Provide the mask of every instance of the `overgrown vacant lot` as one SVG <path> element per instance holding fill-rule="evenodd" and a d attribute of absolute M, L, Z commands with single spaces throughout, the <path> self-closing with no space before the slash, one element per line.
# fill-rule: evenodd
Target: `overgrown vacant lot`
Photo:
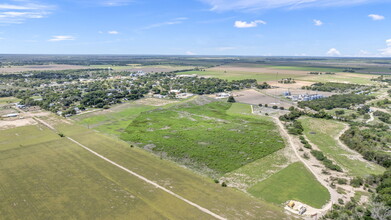
<path fill-rule="evenodd" d="M 213 102 L 206 104 L 196 104 L 197 100 L 193 102 L 165 109 L 150 111 L 142 114 L 132 122 L 122 135 L 122 139 L 129 141 L 152 151 L 159 152 L 184 163 L 197 169 L 207 168 L 212 170 L 218 174 L 224 174 L 272 153 L 284 147 L 284 143 L 273 123 L 267 120 L 236 114 L 227 114 L 232 104 L 223 102 Z"/>
<path fill-rule="evenodd" d="M 330 199 L 330 195 L 325 187 L 321 185 L 302 163 L 297 162 L 288 166 L 288 167 L 273 175 L 269 178 L 257 184 L 248 190 L 250 194 L 254 195 L 256 197 L 272 203 L 281 204 L 289 200 L 296 200 L 304 203 L 316 208 L 321 208 Z"/>

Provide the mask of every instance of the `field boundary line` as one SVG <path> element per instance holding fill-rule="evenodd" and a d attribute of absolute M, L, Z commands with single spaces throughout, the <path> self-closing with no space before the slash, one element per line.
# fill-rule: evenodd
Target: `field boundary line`
<path fill-rule="evenodd" d="M 203 207 L 195 203 L 190 201 L 166 188 L 150 180 L 145 177 L 134 172 L 118 164 L 103 156 L 87 147 L 75 140 L 69 137 L 66 137 L 67 139 L 83 148 L 98 157 L 104 160 L 134 176 L 146 182 L 147 183 L 152 185 L 159 189 L 160 189 L 175 197 L 196 208 L 203 212 L 212 216 L 220 220 L 227 220 L 227 219 Z M 46 126 L 50 129 L 56 132 L 57 132 L 57 130 L 49 124 L 42 120 L 35 117 L 34 118 L 35 120 Z"/>

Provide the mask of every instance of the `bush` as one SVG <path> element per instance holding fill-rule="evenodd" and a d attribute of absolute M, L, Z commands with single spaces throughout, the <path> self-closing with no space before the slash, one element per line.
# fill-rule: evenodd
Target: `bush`
<path fill-rule="evenodd" d="M 345 204 L 344 203 L 343 199 L 339 198 L 338 201 L 339 204 L 341 205 Z"/>
<path fill-rule="evenodd" d="M 280 110 L 284 110 L 285 108 L 284 107 L 280 107 Z"/>
<path fill-rule="evenodd" d="M 218 184 L 219 182 L 219 180 L 218 179 L 214 179 L 214 183 Z"/>
<path fill-rule="evenodd" d="M 354 178 L 350 181 L 350 185 L 356 188 L 362 186 L 364 182 L 362 178 L 360 177 L 356 177 Z"/>
<path fill-rule="evenodd" d="M 304 144 L 304 147 L 308 149 L 312 149 L 312 147 L 309 143 L 305 143 L 307 144 Z"/>
<path fill-rule="evenodd" d="M 57 134 L 61 137 L 65 137 L 66 136 L 62 133 Z"/>
<path fill-rule="evenodd" d="M 227 184 L 224 182 L 222 182 L 221 186 L 223 187 L 227 187 Z"/>
<path fill-rule="evenodd" d="M 237 102 L 236 101 L 233 96 L 229 96 L 227 102 L 233 103 Z"/>
<path fill-rule="evenodd" d="M 343 185 L 347 184 L 347 179 L 342 178 L 338 178 L 337 182 L 338 184 Z"/>
<path fill-rule="evenodd" d="M 271 108 L 275 109 L 278 109 L 278 106 L 275 105 Z"/>

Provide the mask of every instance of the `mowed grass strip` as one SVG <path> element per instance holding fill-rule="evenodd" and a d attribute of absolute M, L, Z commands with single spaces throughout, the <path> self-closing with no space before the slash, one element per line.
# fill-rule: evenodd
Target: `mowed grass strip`
<path fill-rule="evenodd" d="M 233 115 L 227 114 L 227 110 L 231 108 L 231 103 L 219 102 L 213 102 L 205 105 L 198 105 L 189 103 L 184 106 L 152 111 L 142 114 L 132 122 L 126 130 L 121 136 L 122 139 L 135 143 L 140 146 L 151 150 L 155 152 L 164 152 L 168 157 L 183 161 L 189 162 L 187 165 L 197 168 L 201 168 L 205 166 L 221 175 L 272 153 L 284 147 L 284 143 L 274 124 L 270 121 L 251 117 L 242 116 L 238 114 Z"/>
<path fill-rule="evenodd" d="M 331 158 L 347 172 L 354 176 L 365 176 L 369 174 L 382 174 L 385 170 L 384 168 L 376 164 L 362 161 L 354 159 L 351 159 L 352 153 L 347 150 L 343 149 L 337 142 L 334 138 L 339 138 L 338 136 L 340 132 L 344 129 L 344 125 L 342 123 L 331 120 L 319 119 L 305 117 L 300 119 L 304 128 L 304 132 L 308 139 L 313 143 L 318 146 L 321 151 L 327 156 Z"/>
<path fill-rule="evenodd" d="M 282 204 L 289 200 L 294 200 L 302 202 L 316 208 L 321 208 L 331 198 L 326 188 L 319 183 L 310 171 L 300 162 L 297 162 L 292 164 L 265 180 L 255 185 L 248 190 L 249 193 L 258 198 L 277 204 Z"/>
<path fill-rule="evenodd" d="M 0 215 L 2 219 L 126 219 L 130 217 L 137 219 L 180 219 L 184 216 L 193 219 L 208 219 L 210 216 L 176 198 L 113 166 L 95 156 L 64 138 L 52 138 L 52 131 L 46 128 L 39 128 L 41 141 L 29 144 L 30 138 L 26 138 L 24 142 L 17 139 L 18 144 L 22 143 L 24 147 L 18 147 L 12 144 L 6 145 L 0 155 Z M 37 135 L 36 125 L 7 130 L 7 134 L 15 133 L 25 137 Z M 10 137 L 1 133 L 0 140 Z"/>
<path fill-rule="evenodd" d="M 145 111 L 151 110 L 158 107 L 152 106 L 136 105 L 132 105 L 127 108 L 116 111 L 112 111 L 103 113 L 99 113 L 94 115 L 82 115 L 73 117 L 73 119 L 77 121 L 78 124 L 81 124 L 87 127 L 92 128 L 101 132 L 112 135 L 118 136 L 124 131 L 131 121 L 137 117 L 141 113 Z"/>

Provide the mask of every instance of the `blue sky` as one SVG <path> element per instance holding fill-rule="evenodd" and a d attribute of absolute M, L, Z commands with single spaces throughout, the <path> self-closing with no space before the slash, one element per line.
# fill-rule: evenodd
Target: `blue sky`
<path fill-rule="evenodd" d="M 2 0 L 0 4 L 0 53 L 57 54 L 156 54 L 179 55 L 235 55 L 288 56 L 376 56 L 387 57 L 391 56 L 391 0 L 222 0 L 57 0 Z"/>

